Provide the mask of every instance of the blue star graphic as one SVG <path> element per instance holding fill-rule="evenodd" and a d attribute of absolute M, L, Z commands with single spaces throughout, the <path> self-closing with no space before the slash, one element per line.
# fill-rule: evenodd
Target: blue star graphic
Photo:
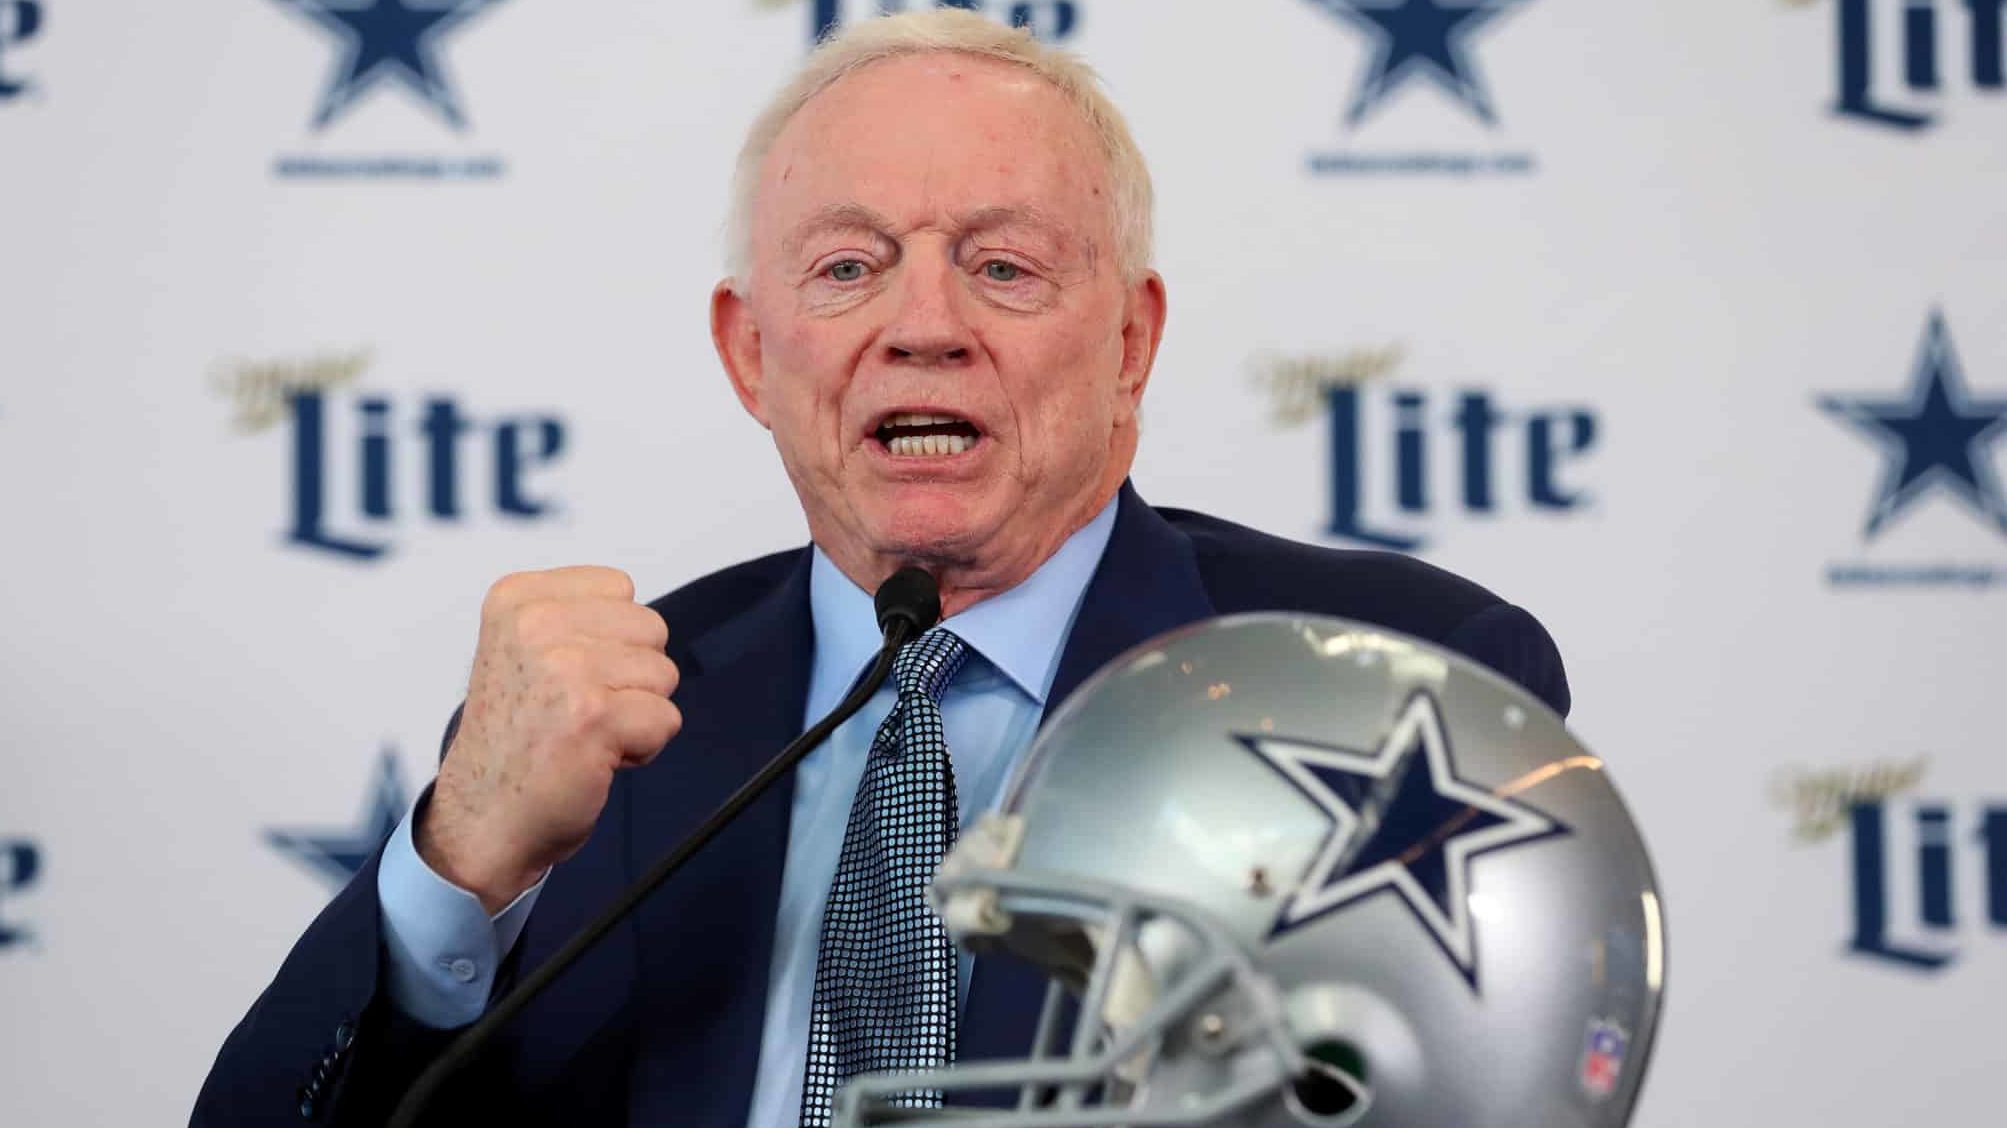
<path fill-rule="evenodd" d="M 1968 392 L 1942 311 L 1933 311 L 1917 360 L 1910 387 L 1902 399 L 1821 397 L 1818 406 L 1852 424 L 1887 454 L 1886 470 L 1866 523 L 1864 537 L 1875 537 L 1891 519 L 1936 487 L 1944 488 L 1997 530 L 2007 535 L 2007 504 L 1990 462 L 1990 444 L 2007 420 L 2007 399 L 1974 400 Z"/>
<path fill-rule="evenodd" d="M 465 128 L 466 121 L 437 52 L 439 41 L 448 33 L 500 0 L 440 0 L 436 3 L 413 3 L 409 0 L 279 0 L 339 39 L 342 53 L 313 120 L 313 129 L 324 129 L 382 80 L 394 80 L 430 105 L 456 130 Z"/>
<path fill-rule="evenodd" d="M 327 830 L 266 830 L 266 842 L 300 862 L 339 888 L 349 882 L 394 830 L 403 817 L 409 802 L 398 769 L 396 751 L 388 746 L 382 752 L 375 778 L 357 821 L 352 828 Z"/>
<path fill-rule="evenodd" d="M 1406 702 L 1378 751 L 1367 753 L 1291 738 L 1245 735 L 1238 738 L 1331 817 L 1332 829 L 1304 876 L 1282 906 L 1271 935 L 1279 935 L 1387 890 L 1400 898 L 1474 989 L 1479 986 L 1474 923 L 1469 907 L 1470 863 L 1479 855 L 1566 832 L 1556 821 L 1500 793 L 1458 779 L 1438 704 L 1428 692 L 1417 692 Z"/>
<path fill-rule="evenodd" d="M 1496 116 L 1469 49 L 1471 37 L 1524 0 L 1470 0 L 1466 4 L 1438 0 L 1312 0 L 1320 6 L 1373 37 L 1374 58 L 1347 112 L 1347 126 L 1355 126 L 1412 77 L 1426 77 L 1457 99 L 1486 125 L 1496 125 Z"/>

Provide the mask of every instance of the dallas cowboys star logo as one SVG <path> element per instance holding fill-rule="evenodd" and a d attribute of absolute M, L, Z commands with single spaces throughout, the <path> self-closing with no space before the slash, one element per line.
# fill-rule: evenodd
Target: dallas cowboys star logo
<path fill-rule="evenodd" d="M 1476 33 L 1525 0 L 1368 0 L 1312 0 L 1321 7 L 1372 37 L 1374 56 L 1347 112 L 1347 126 L 1354 126 L 1412 78 L 1426 78 L 1457 99 L 1485 125 L 1496 125 L 1496 116 L 1471 54 L 1470 42 Z"/>
<path fill-rule="evenodd" d="M 340 889 L 350 880 L 397 827 L 409 804 L 398 768 L 395 750 L 386 746 L 357 821 L 351 828 L 324 830 L 266 830 L 267 843 L 289 855 Z"/>
<path fill-rule="evenodd" d="M 1554 820 L 1503 795 L 1458 778 L 1438 704 L 1428 692 L 1417 692 L 1406 702 L 1378 751 L 1367 753 L 1291 738 L 1245 735 L 1238 738 L 1331 817 L 1332 829 L 1304 876 L 1283 905 L 1270 935 L 1279 935 L 1387 890 L 1399 897 L 1476 991 L 1478 978 L 1474 925 L 1469 906 L 1470 864 L 1479 855 L 1568 832 Z"/>
<path fill-rule="evenodd" d="M 1901 399 L 1821 397 L 1819 406 L 1850 423 L 1881 448 L 1888 459 L 1882 481 L 1868 517 L 1864 537 L 1874 538 L 1887 522 L 1935 488 L 1942 488 L 2003 534 L 2007 534 L 2007 496 L 2003 494 L 1990 461 L 1990 445 L 2007 419 L 2007 399 L 1972 399 L 1966 386 L 1943 313 L 1934 310 L 1919 353 L 1910 388 Z"/>
<path fill-rule="evenodd" d="M 432 107 L 453 129 L 465 129 L 465 118 L 438 54 L 439 43 L 447 34 L 501 0 L 354 0 L 277 0 L 310 19 L 340 40 L 341 54 L 316 113 L 312 128 L 324 129 L 381 81 L 395 81 Z"/>

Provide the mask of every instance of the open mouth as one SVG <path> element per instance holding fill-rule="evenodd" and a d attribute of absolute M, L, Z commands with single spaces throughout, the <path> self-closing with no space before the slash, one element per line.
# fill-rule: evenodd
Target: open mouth
<path fill-rule="evenodd" d="M 901 412 L 889 416 L 876 428 L 875 437 L 891 455 L 902 457 L 938 457 L 962 454 L 975 446 L 981 438 L 981 431 L 967 420 L 951 415 Z"/>

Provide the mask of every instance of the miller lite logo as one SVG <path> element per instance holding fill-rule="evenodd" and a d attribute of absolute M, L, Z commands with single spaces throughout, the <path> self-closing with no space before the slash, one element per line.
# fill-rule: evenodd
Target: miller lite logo
<path fill-rule="evenodd" d="M 934 7 L 961 8 L 984 12 L 1013 26 L 1028 28 L 1043 41 L 1057 42 L 1072 36 L 1079 23 L 1079 3 L 1075 0 L 934 0 Z M 812 0 L 809 4 L 809 40 L 812 45 L 833 34 L 847 19 L 859 19 L 903 10 L 907 5 L 900 0 Z"/>
<path fill-rule="evenodd" d="M 2007 929 L 2007 804 L 1995 802 L 1959 803 L 1936 797 L 1910 795 L 1924 775 L 1925 761 L 1879 766 L 1860 771 L 1810 771 L 1785 777 L 1774 796 L 1794 812 L 1796 837 L 1811 843 L 1844 836 L 1848 839 L 1852 901 L 1846 951 L 1878 963 L 1936 973 L 1956 963 L 1968 942 L 1981 935 L 1999 938 Z"/>
<path fill-rule="evenodd" d="M 4 956 L 10 949 L 29 944 L 33 935 L 26 925 L 12 915 L 11 901 L 30 890 L 39 879 L 42 867 L 40 848 L 33 841 L 0 839 L 0 956 Z"/>
<path fill-rule="evenodd" d="M 37 0 L 0 0 L 0 105 L 33 90 L 32 82 L 9 71 L 9 65 L 15 49 L 35 39 L 44 27 L 43 4 Z"/>
<path fill-rule="evenodd" d="M 360 562 L 378 559 L 394 549 L 396 533 L 420 516 L 436 524 L 455 524 L 482 510 L 512 521 L 533 521 L 557 511 L 542 475 L 565 451 L 567 433 L 563 420 L 552 414 L 509 415 L 485 420 L 472 414 L 451 394 L 433 394 L 416 399 L 354 389 L 354 382 L 370 365 L 369 353 L 360 352 L 296 362 L 236 362 L 220 370 L 216 384 L 236 404 L 236 428 L 247 433 L 283 427 L 289 439 L 286 463 L 292 488 L 283 537 L 292 545 Z"/>
<path fill-rule="evenodd" d="M 1962 90 L 1997 98 L 2007 86 L 2003 57 L 2007 48 L 2007 0 L 1832 0 L 1836 25 L 1836 115 L 1905 132 L 1933 127 L 1947 95 Z"/>
<path fill-rule="evenodd" d="M 1397 346 L 1329 356 L 1259 358 L 1252 377 L 1271 394 L 1275 425 L 1286 428 L 1321 420 L 1328 435 L 1326 535 L 1393 551 L 1415 551 L 1426 545 L 1431 519 L 1450 511 L 1485 518 L 1512 510 L 1562 517 L 1590 504 L 1582 467 L 1602 439 L 1598 414 L 1587 406 L 1507 407 L 1498 394 L 1479 386 L 1439 390 L 1392 382 L 1404 356 Z"/>
<path fill-rule="evenodd" d="M 1850 812 L 1854 901 L 1850 950 L 1858 955 L 1927 971 L 1940 970 L 1958 959 L 1960 931 L 1980 927 L 1994 933 L 2007 928 L 2007 805 L 1985 804 L 1966 806 L 1933 799 L 1904 804 L 1862 803 Z M 1985 875 L 1978 903 L 1961 903 L 1959 870 L 1970 865 Z"/>

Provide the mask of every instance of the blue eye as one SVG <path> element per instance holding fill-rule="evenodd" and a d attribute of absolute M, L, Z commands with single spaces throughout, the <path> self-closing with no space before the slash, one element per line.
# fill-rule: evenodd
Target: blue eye
<path fill-rule="evenodd" d="M 1015 264 L 1004 260 L 991 260 L 984 265 L 985 275 L 992 281 L 1007 283 L 1016 281 L 1022 274 L 1021 268 Z"/>
<path fill-rule="evenodd" d="M 863 263 L 857 260 L 843 260 L 832 265 L 825 272 L 831 279 L 840 282 L 847 282 L 856 281 L 862 278 L 866 269 Z"/>

